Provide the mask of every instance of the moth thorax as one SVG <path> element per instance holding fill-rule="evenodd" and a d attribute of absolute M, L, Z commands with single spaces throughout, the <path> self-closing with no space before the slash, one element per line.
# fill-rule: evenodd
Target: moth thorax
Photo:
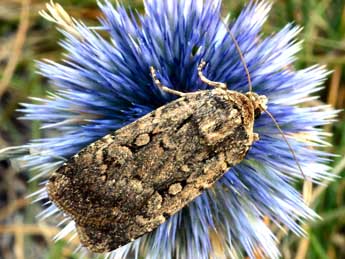
<path fill-rule="evenodd" d="M 258 117 L 263 112 L 267 110 L 267 104 L 268 100 L 266 96 L 264 95 L 258 95 L 257 93 L 251 92 L 247 92 L 246 95 L 252 103 L 254 107 L 255 117 Z"/>

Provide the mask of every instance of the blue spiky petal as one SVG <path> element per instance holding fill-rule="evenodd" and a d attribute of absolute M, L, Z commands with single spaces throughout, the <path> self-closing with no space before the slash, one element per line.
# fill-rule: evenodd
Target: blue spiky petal
<path fill-rule="evenodd" d="M 177 97 L 159 90 L 154 84 L 149 74 L 149 66 L 157 68 L 161 81 L 170 88 L 184 92 L 190 92 L 209 88 L 198 79 L 197 67 L 202 58 L 207 61 L 206 76 L 212 80 L 226 83 L 230 89 L 245 93 L 249 91 L 247 77 L 238 52 L 225 26 L 229 26 L 242 51 L 252 79 L 254 92 L 269 97 L 268 110 L 272 113 L 287 136 L 307 178 L 316 182 L 332 178 L 325 163 L 330 155 L 316 149 L 326 144 L 325 135 L 319 126 L 330 123 L 336 113 L 327 106 L 306 107 L 300 105 L 317 97 L 310 96 L 320 89 L 328 73 L 323 67 L 317 66 L 297 71 L 290 69 L 302 44 L 295 39 L 301 28 L 292 24 L 287 25 L 279 32 L 263 39 L 261 31 L 271 7 L 267 1 L 251 1 L 237 18 L 229 23 L 221 21 L 220 12 L 221 0 L 168 0 L 145 0 L 146 15 L 128 13 L 120 3 L 115 7 L 107 1 L 98 3 L 103 15 L 99 29 L 108 34 L 109 40 L 101 36 L 98 31 L 76 22 L 72 33 L 67 30 L 62 31 L 65 37 L 61 44 L 66 51 L 64 60 L 59 63 L 48 61 L 38 62 L 39 72 L 51 81 L 55 91 L 43 99 L 35 99 L 35 103 L 23 104 L 24 119 L 42 121 L 44 133 L 53 130 L 55 136 L 32 141 L 27 145 L 11 149 L 10 154 L 30 149 L 29 155 L 21 153 L 20 160 L 25 167 L 35 171 L 39 177 L 46 177 L 63 163 L 63 159 L 72 156 L 84 147 L 105 135 L 126 125 Z M 292 186 L 298 178 L 303 178 L 287 145 L 269 116 L 264 114 L 255 121 L 255 132 L 260 134 L 260 141 L 256 142 L 243 162 L 229 171 L 211 188 L 153 232 L 123 247 L 108 254 L 108 258 L 126 258 L 134 255 L 152 259 L 188 258 L 232 258 L 246 256 L 254 258 L 257 253 L 270 258 L 278 258 L 280 254 L 273 234 L 263 220 L 265 216 L 278 226 L 284 225 L 297 234 L 304 235 L 299 223 L 314 219 L 317 215 L 306 206 L 300 194 Z M 56 238 L 61 238 L 74 229 L 74 223 L 70 221 Z M 44 218 L 58 211 L 53 204 L 41 213 Z M 36 193 L 39 200 L 48 197 L 43 189 Z"/>

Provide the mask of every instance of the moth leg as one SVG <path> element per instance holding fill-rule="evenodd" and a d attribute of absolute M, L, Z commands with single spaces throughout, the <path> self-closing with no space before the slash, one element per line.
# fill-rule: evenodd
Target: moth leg
<path fill-rule="evenodd" d="M 150 70 L 151 76 L 156 86 L 161 89 L 161 90 L 181 97 L 186 95 L 185 93 L 171 89 L 163 85 L 159 79 L 157 77 L 155 68 L 152 66 L 151 65 Z"/>
<path fill-rule="evenodd" d="M 201 60 L 201 62 L 198 67 L 198 74 L 201 81 L 207 84 L 216 88 L 221 88 L 219 89 L 227 90 L 227 85 L 225 83 L 212 81 L 206 78 L 203 74 L 203 72 L 202 72 L 206 65 L 206 61 L 205 60 Z"/>

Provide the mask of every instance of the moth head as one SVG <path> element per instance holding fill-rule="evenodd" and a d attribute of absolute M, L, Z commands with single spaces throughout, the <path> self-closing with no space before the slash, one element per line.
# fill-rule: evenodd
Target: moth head
<path fill-rule="evenodd" d="M 246 95 L 252 103 L 254 107 L 254 111 L 255 117 L 256 118 L 260 116 L 263 111 L 264 113 L 267 109 L 267 104 L 268 100 L 266 96 L 262 95 L 258 95 L 257 93 L 251 92 L 247 92 Z"/>
<path fill-rule="evenodd" d="M 239 55 L 240 59 L 242 63 L 247 76 L 249 91 L 246 95 L 252 102 L 254 106 L 254 112 L 255 118 L 259 117 L 263 111 L 264 112 L 272 119 L 272 120 L 276 126 L 289 148 L 289 149 L 293 156 L 300 171 L 304 178 L 305 180 L 306 178 L 301 167 L 293 149 L 292 148 L 284 133 L 280 127 L 277 121 L 274 117 L 267 109 L 267 101 L 268 101 L 266 96 L 260 96 L 255 93 L 252 92 L 253 86 L 252 87 L 252 82 L 249 70 L 240 46 L 235 37 L 232 33 L 228 26 L 223 22 L 222 18 L 220 16 L 220 19 L 224 24 L 226 29 L 234 43 L 236 49 Z"/>

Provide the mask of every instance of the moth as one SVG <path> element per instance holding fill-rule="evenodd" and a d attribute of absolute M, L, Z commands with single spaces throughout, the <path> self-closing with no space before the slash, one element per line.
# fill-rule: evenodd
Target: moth
<path fill-rule="evenodd" d="M 260 114 L 266 106 L 267 98 L 252 92 L 245 94 L 234 91 L 227 90 L 225 85 L 207 80 L 202 74 L 202 69 L 206 62 L 202 62 L 199 67 L 200 78 L 210 84 L 215 84 L 215 89 L 182 94 L 180 98 L 158 109 L 93 143 L 82 150 L 54 173 L 50 177 L 47 186 L 49 197 L 56 205 L 73 218 L 76 223 L 78 235 L 83 245 L 95 252 L 104 252 L 116 249 L 155 229 L 169 217 L 179 211 L 217 181 L 232 167 L 242 161 L 258 135 L 253 132 L 255 115 Z M 160 84 L 152 67 L 151 72 L 157 85 Z"/>
<path fill-rule="evenodd" d="M 222 177 L 229 169 L 242 161 L 253 144 L 259 137 L 253 130 L 255 118 L 263 112 L 267 112 L 276 123 L 273 117 L 266 110 L 267 98 L 251 91 L 251 81 L 242 53 L 233 35 L 229 32 L 234 41 L 247 73 L 250 90 L 247 94 L 229 90 L 224 83 L 211 81 L 202 74 L 207 62 L 202 61 L 198 68 L 199 79 L 215 89 L 186 93 L 182 93 L 166 87 L 157 78 L 155 69 L 151 66 L 151 75 L 156 85 L 163 91 L 180 96 L 177 100 L 167 104 L 126 126 L 96 141 L 71 158 L 50 177 L 46 187 L 50 198 L 57 206 L 74 220 L 81 243 L 94 252 L 107 252 L 118 248 L 154 230 L 171 216 L 179 211 Z"/>

